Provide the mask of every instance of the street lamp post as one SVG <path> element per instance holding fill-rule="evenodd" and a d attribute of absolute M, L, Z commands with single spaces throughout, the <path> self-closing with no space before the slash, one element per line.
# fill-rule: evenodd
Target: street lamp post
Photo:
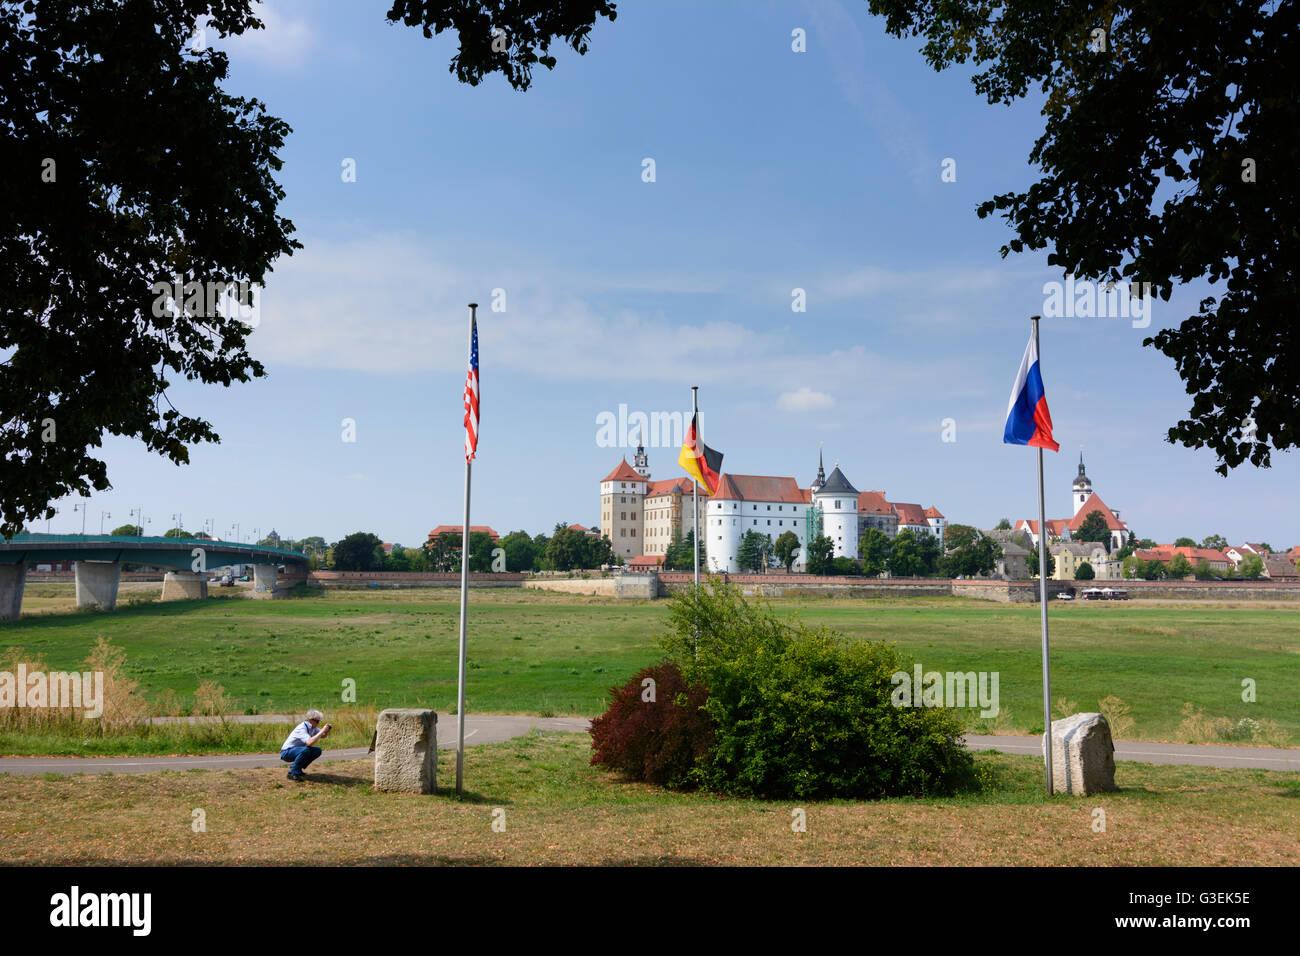
<path fill-rule="evenodd" d="M 103 529 L 104 523 L 104 518 L 111 518 L 111 514 L 106 511 L 101 511 L 101 517 L 100 532 L 101 537 L 104 533 Z"/>
<path fill-rule="evenodd" d="M 180 513 L 176 513 L 171 516 L 175 527 L 183 531 L 183 515 Z"/>
<path fill-rule="evenodd" d="M 74 505 L 74 513 L 79 510 L 82 515 L 82 529 L 81 533 L 83 537 L 85 534 L 86 502 L 84 499 L 81 503 Z"/>

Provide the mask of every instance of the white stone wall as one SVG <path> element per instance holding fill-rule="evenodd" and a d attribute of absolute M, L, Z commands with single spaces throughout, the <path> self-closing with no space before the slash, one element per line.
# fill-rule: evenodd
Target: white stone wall
<path fill-rule="evenodd" d="M 806 538 L 805 530 L 806 518 L 804 513 L 807 506 L 801 503 L 736 501 L 727 499 L 710 499 L 707 506 L 701 501 L 701 520 L 708 522 L 702 530 L 701 541 L 707 551 L 707 561 L 702 560 L 702 566 L 711 571 L 736 572 L 740 570 L 737 561 L 740 542 L 747 531 L 754 531 L 770 536 L 774 543 L 784 532 L 793 530 L 800 540 L 800 550 L 793 566 L 793 570 L 804 570 Z M 856 514 L 851 524 L 854 530 L 854 548 L 856 553 Z"/>

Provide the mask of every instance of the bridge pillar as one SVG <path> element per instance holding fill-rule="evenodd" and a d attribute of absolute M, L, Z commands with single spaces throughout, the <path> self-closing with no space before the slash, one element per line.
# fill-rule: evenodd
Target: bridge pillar
<path fill-rule="evenodd" d="M 121 562 L 91 561 L 76 561 L 74 565 L 75 575 L 76 607 L 96 606 L 108 611 L 115 608 L 120 580 Z"/>
<path fill-rule="evenodd" d="M 208 597 L 208 588 L 206 575 L 201 573 L 171 571 L 166 573 L 160 600 L 165 601 L 202 599 Z"/>
<path fill-rule="evenodd" d="M 253 569 L 253 597 L 258 598 L 269 598 L 274 596 L 277 576 L 277 565 L 254 564 Z"/>
<path fill-rule="evenodd" d="M 24 563 L 0 565 L 0 620 L 17 620 L 20 616 L 27 569 Z"/>

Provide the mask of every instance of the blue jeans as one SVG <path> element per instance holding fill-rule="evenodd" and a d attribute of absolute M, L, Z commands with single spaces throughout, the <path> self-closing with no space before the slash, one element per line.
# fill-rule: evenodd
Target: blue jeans
<path fill-rule="evenodd" d="M 293 762 L 289 772 L 293 774 L 299 774 L 323 753 L 320 747 L 303 745 L 285 749 L 281 753 L 281 759 L 285 762 Z"/>

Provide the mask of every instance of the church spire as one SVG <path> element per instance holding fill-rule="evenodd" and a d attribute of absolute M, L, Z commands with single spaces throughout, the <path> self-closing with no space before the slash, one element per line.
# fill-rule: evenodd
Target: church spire
<path fill-rule="evenodd" d="M 822 443 L 819 442 L 819 465 L 816 478 L 812 484 L 810 490 L 815 492 L 825 485 L 824 461 Z"/>
<path fill-rule="evenodd" d="M 643 426 L 641 430 L 641 434 L 634 458 L 634 469 L 645 479 L 649 480 L 650 472 L 648 466 L 648 458 L 645 452 L 644 444 L 645 436 L 645 427 Z"/>

